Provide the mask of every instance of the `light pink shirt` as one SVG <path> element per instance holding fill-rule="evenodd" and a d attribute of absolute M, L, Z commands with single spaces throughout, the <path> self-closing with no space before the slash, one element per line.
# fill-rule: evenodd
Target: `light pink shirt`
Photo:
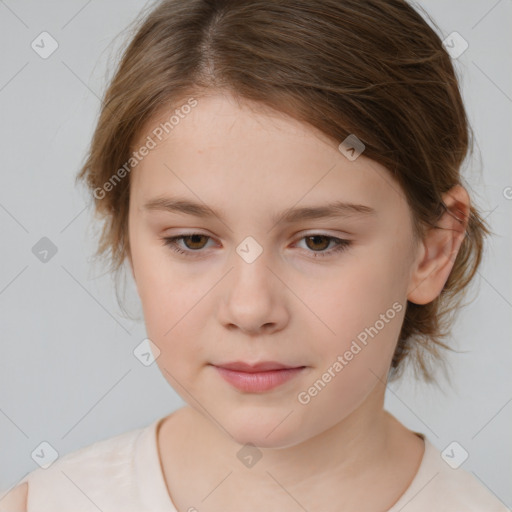
<path fill-rule="evenodd" d="M 143 428 L 136 429 L 92 444 L 58 459 L 48 469 L 38 468 L 27 475 L 21 482 L 28 482 L 29 487 L 27 512 L 126 512 L 177 512 L 167 489 L 160 461 L 157 444 L 157 428 L 164 417 Z M 461 469 L 452 469 L 442 458 L 440 453 L 421 433 L 425 443 L 425 452 L 417 474 L 408 488 L 398 501 L 388 512 L 508 512 L 507 508 L 472 475 Z M 190 510 L 201 510 L 201 503 L 190 503 Z"/>

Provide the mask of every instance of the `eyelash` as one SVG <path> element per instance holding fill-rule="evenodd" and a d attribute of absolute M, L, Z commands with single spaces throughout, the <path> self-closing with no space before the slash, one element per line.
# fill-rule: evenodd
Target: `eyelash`
<path fill-rule="evenodd" d="M 299 239 L 299 241 L 311 237 L 320 236 L 335 242 L 337 246 L 327 251 L 308 251 L 314 254 L 313 258 L 326 257 L 330 256 L 336 253 L 340 253 L 347 249 L 352 243 L 350 240 L 343 239 L 319 233 L 312 233 L 314 234 L 309 234 Z M 164 245 L 168 247 L 175 252 L 186 256 L 187 257 L 198 257 L 202 251 L 201 249 L 195 250 L 184 250 L 177 245 L 177 241 L 196 235 L 199 236 L 203 236 L 212 239 L 208 236 L 200 233 L 189 233 L 173 237 L 165 237 L 161 239 Z M 197 255 L 192 253 L 198 253 Z"/>

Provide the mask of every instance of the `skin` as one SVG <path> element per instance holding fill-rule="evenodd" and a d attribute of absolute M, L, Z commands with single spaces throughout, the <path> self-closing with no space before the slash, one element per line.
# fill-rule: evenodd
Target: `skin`
<path fill-rule="evenodd" d="M 132 172 L 129 218 L 130 263 L 143 308 L 148 336 L 161 352 L 156 361 L 164 376 L 188 405 L 167 417 L 160 425 L 158 443 L 163 472 L 172 499 L 179 511 L 290 510 L 326 510 L 356 509 L 361 512 L 386 510 L 398 500 L 415 476 L 424 452 L 424 441 L 383 410 L 385 383 L 405 311 L 406 300 L 426 304 L 439 295 L 452 267 L 466 225 L 447 213 L 440 221 L 445 230 L 430 230 L 422 241 L 413 239 L 411 212 L 402 190 L 384 167 L 362 155 L 350 162 L 324 134 L 281 114 L 218 92 L 198 97 L 198 104 Z M 222 379 L 212 363 L 269 361 L 307 368 L 278 388 L 262 393 L 240 392 Z M 372 326 L 395 303 L 404 306 L 352 360 L 307 404 L 301 404 L 296 397 L 318 380 L 366 327 Z M 320 206 L 335 199 L 372 207 L 376 214 L 305 220 L 290 225 L 272 222 L 272 215 L 291 207 Z M 152 198 L 179 196 L 205 205 L 223 213 L 223 219 L 143 208 Z M 445 205 L 459 217 L 468 218 L 469 199 L 465 190 L 457 185 L 444 196 Z M 235 250 L 250 235 L 264 250 L 254 262 L 248 264 Z M 258 446 L 262 457 L 252 468 L 245 467 L 235 455 L 246 442 Z M 194 233 L 205 235 L 194 242 L 178 241 L 177 246 L 193 255 L 176 254 L 161 238 Z M 329 238 L 307 243 L 312 234 L 348 240 L 352 243 L 341 252 L 329 252 L 336 244 Z M 163 110 L 142 129 L 140 143 L 169 113 Z M 314 258 L 318 251 L 327 256 Z"/>
<path fill-rule="evenodd" d="M 131 173 L 128 258 L 141 300 L 148 336 L 160 352 L 157 362 L 164 376 L 188 405 L 161 420 L 158 431 L 158 448 L 164 477 L 172 500 L 179 511 L 284 511 L 307 510 L 376 512 L 389 509 L 406 490 L 419 468 L 425 443 L 383 409 L 385 383 L 406 307 L 402 308 L 306 405 L 297 398 L 324 374 L 365 328 L 372 326 L 395 304 L 427 304 L 441 293 L 463 238 L 469 211 L 469 197 L 460 185 L 443 195 L 448 211 L 437 224 L 445 229 L 432 229 L 420 240 L 414 240 L 411 213 L 402 190 L 385 168 L 362 155 L 352 162 L 338 151 L 338 144 L 307 125 L 258 105 L 218 92 L 198 97 L 198 104 L 142 161 Z M 212 364 L 240 360 L 248 362 L 269 361 L 307 368 L 280 387 L 263 393 L 240 392 L 222 379 Z M 336 199 L 374 208 L 374 215 L 356 215 L 300 221 L 294 224 L 274 223 L 272 215 L 292 207 L 321 206 Z M 201 218 L 181 213 L 144 209 L 149 199 L 177 196 L 196 201 L 222 212 L 223 217 Z M 13 489 L 0 504 L 12 510 L 26 511 L 27 483 Z M 183 239 L 176 245 L 200 256 L 187 257 L 164 245 L 161 238 L 195 233 L 206 235 L 187 245 Z M 245 442 L 254 444 L 262 457 L 251 469 L 243 465 L 236 455 Z M 264 251 L 250 264 L 235 249 L 250 235 Z M 164 109 L 141 130 L 139 147 L 158 124 L 171 116 Z M 351 245 L 336 253 L 333 238 L 308 239 L 312 234 L 349 240 Z M 314 258 L 321 251 L 328 255 Z"/>

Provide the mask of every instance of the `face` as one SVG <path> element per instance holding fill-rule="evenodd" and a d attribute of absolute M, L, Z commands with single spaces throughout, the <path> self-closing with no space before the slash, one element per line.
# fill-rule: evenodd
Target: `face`
<path fill-rule="evenodd" d="M 368 401 L 379 385 L 379 378 L 385 380 L 403 319 L 414 254 L 411 214 L 402 191 L 386 169 L 363 155 L 352 161 L 338 150 L 338 145 L 312 128 L 283 115 L 220 94 L 197 98 L 197 104 L 160 142 L 153 131 L 173 113 L 167 111 L 147 124 L 141 135 L 140 145 L 150 136 L 158 143 L 132 171 L 129 217 L 130 261 L 143 309 L 148 336 L 161 352 L 156 362 L 171 386 L 194 408 L 216 422 L 238 442 L 268 447 L 284 447 L 300 443 L 337 425 Z M 295 369 L 256 372 L 252 374 L 221 368 L 235 362 L 256 363 L 271 362 Z M 327 216 L 325 209 L 335 204 L 339 205 Z"/>

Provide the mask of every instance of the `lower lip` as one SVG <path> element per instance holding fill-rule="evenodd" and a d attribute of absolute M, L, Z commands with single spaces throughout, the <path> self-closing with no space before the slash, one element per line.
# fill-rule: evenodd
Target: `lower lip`
<path fill-rule="evenodd" d="M 306 367 L 293 368 L 277 370 L 257 372 L 251 373 L 226 369 L 221 367 L 215 367 L 222 377 L 229 383 L 241 391 L 250 392 L 264 392 L 276 388 L 299 374 Z"/>

